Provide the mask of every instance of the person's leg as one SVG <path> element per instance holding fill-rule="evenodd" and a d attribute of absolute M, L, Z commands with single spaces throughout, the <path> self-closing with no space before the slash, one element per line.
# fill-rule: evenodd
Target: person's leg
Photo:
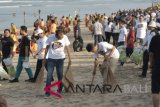
<path fill-rule="evenodd" d="M 114 47 L 116 43 L 116 39 L 115 41 L 116 37 L 115 39 L 116 35 L 115 33 L 112 33 L 113 43 Z"/>
<path fill-rule="evenodd" d="M 56 67 L 58 79 L 58 81 L 61 81 L 63 77 L 63 71 L 64 63 L 64 59 L 58 59 L 57 64 L 56 62 Z M 60 89 L 57 91 L 62 92 L 63 84 L 62 86 L 62 82 L 60 85 Z"/>
<path fill-rule="evenodd" d="M 42 60 L 38 59 L 37 61 L 35 74 L 34 75 L 34 80 L 35 82 L 37 78 L 42 66 Z"/>
<path fill-rule="evenodd" d="M 143 54 L 143 67 L 142 76 L 146 77 L 147 72 L 148 68 L 149 57 L 149 53 L 148 50 L 145 50 Z"/>
<path fill-rule="evenodd" d="M 151 80 L 151 87 L 152 95 L 153 103 L 154 107 L 160 107 L 160 98 L 159 94 L 160 90 L 160 77 L 159 79 L 160 75 L 159 71 L 160 71 L 159 65 L 160 67 L 160 62 L 158 63 L 157 63 L 153 66 Z"/>
<path fill-rule="evenodd" d="M 47 76 L 46 87 L 51 85 L 52 77 L 54 76 L 52 76 L 54 71 L 55 63 L 56 65 L 56 60 L 54 59 L 47 59 L 47 70 L 48 68 Z M 46 95 L 50 95 L 50 93 L 46 92 Z"/>
<path fill-rule="evenodd" d="M 96 35 L 94 35 L 94 42 L 95 40 L 94 44 L 97 44 L 98 42 L 98 36 Z"/>
<path fill-rule="evenodd" d="M 108 43 L 110 43 L 110 39 L 112 34 L 110 31 L 108 34 Z"/>
<path fill-rule="evenodd" d="M 19 57 L 17 66 L 16 70 L 15 79 L 18 79 L 20 75 L 23 68 L 22 66 L 24 58 L 25 57 Z"/>
<path fill-rule="evenodd" d="M 102 35 L 98 35 L 98 43 L 102 42 Z"/>
<path fill-rule="evenodd" d="M 110 40 L 110 33 L 109 32 L 105 32 L 106 39 L 106 43 L 107 41 L 109 44 Z"/>
<path fill-rule="evenodd" d="M 4 70 L 8 73 L 8 70 L 3 60 L 5 58 L 2 58 L 2 65 Z"/>
<path fill-rule="evenodd" d="M 119 33 L 116 33 L 115 36 L 115 45 L 117 48 L 118 42 Z"/>
<path fill-rule="evenodd" d="M 160 95 L 158 94 L 152 94 L 152 98 L 154 107 L 160 107 Z"/>
<path fill-rule="evenodd" d="M 130 56 L 131 56 L 133 52 L 133 48 L 126 48 L 126 56 L 130 58 Z"/>
<path fill-rule="evenodd" d="M 129 48 L 126 48 L 126 56 L 129 57 Z"/>

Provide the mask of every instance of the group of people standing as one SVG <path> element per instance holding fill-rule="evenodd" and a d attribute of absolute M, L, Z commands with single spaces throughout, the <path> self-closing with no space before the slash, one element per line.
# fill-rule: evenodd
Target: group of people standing
<path fill-rule="evenodd" d="M 159 76 L 160 72 L 158 67 L 160 59 L 159 60 L 159 55 L 160 49 L 158 48 L 160 43 L 159 39 L 160 23 L 159 21 L 160 17 L 160 11 L 155 9 L 148 10 L 136 9 L 138 10 L 119 11 L 116 13 L 112 13 L 111 17 L 107 17 L 104 13 L 104 15 L 99 14 L 89 15 L 91 16 L 86 15 L 86 25 L 92 33 L 94 38 L 94 44 L 88 44 L 87 47 L 88 52 L 94 52 L 92 53 L 103 55 L 104 57 L 104 63 L 102 66 L 107 64 L 105 61 L 108 61 L 108 67 L 109 69 L 105 72 L 110 72 L 110 69 L 113 73 L 114 72 L 112 64 L 116 64 L 110 59 L 114 59 L 118 58 L 118 53 L 116 47 L 123 46 L 126 48 L 126 56 L 129 57 L 131 56 L 135 48 L 140 47 L 144 47 L 140 49 L 143 50 L 143 59 L 142 74 L 138 77 L 145 78 L 146 78 L 148 67 L 149 69 L 149 61 L 152 75 L 152 90 L 154 107 L 159 107 L 159 103 L 160 97 L 159 98 L 160 86 Z M 98 57 L 95 57 L 95 69 L 97 66 L 97 61 Z M 111 38 L 112 36 L 113 40 L 112 45 L 108 43 L 110 43 Z M 93 74 L 95 74 L 95 70 L 94 69 Z"/>

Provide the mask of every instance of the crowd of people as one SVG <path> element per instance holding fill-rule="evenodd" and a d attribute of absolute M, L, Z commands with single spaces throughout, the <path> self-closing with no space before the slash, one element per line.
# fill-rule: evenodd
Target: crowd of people
<path fill-rule="evenodd" d="M 94 43 L 88 43 L 85 49 L 89 52 L 94 52 L 95 63 L 94 64 L 93 77 L 96 73 L 96 69 L 99 64 L 98 59 L 99 54 L 104 56 L 104 62 L 100 66 L 104 85 L 109 84 L 114 84 L 115 81 L 114 74 L 120 55 L 117 47 L 124 46 L 126 50 L 126 56 L 130 57 L 134 51 L 134 48 L 137 47 L 142 46 L 144 50 L 143 55 L 143 60 L 142 73 L 139 77 L 146 78 L 149 63 L 150 61 L 150 67 L 152 70 L 152 87 L 153 99 L 154 107 L 158 107 L 159 105 L 160 78 L 159 80 L 160 73 L 159 69 L 160 63 L 160 46 L 159 48 L 160 42 L 159 30 L 160 26 L 160 11 L 156 9 L 147 10 L 141 9 L 134 9 L 132 10 L 127 10 L 121 11 L 120 9 L 117 13 L 113 13 L 109 16 L 106 16 L 106 14 L 99 14 L 97 13 L 89 15 L 87 13 L 85 16 L 85 25 L 89 30 L 91 32 L 94 39 Z M 71 24 L 73 24 L 73 31 L 75 39 L 81 43 L 80 51 L 83 51 L 83 40 L 81 34 L 81 29 L 80 25 L 81 21 L 78 14 L 73 21 L 71 14 L 67 17 L 63 16 L 59 21 L 57 17 L 49 15 L 45 24 L 43 19 L 39 20 L 37 19 L 34 24 L 34 30 L 31 39 L 28 38 L 27 26 L 21 26 L 20 29 L 21 41 L 18 40 L 18 35 L 16 27 L 12 22 L 11 29 L 4 29 L 4 36 L 1 40 L 1 48 L 2 64 L 5 71 L 9 74 L 10 70 L 6 64 L 8 57 L 10 62 L 11 61 L 18 49 L 19 56 L 14 78 L 10 79 L 10 83 L 19 82 L 20 75 L 23 68 L 27 71 L 29 78 L 25 82 L 31 82 L 35 83 L 41 68 L 45 66 L 47 74 L 46 86 L 49 86 L 54 79 L 53 79 L 52 75 L 54 71 L 54 67 L 56 67 L 59 82 L 63 77 L 63 72 L 65 56 L 65 48 L 69 59 L 68 65 L 72 64 L 71 63 L 70 46 L 70 42 L 66 34 L 71 31 Z M 33 76 L 29 63 L 30 52 L 34 58 L 37 58 L 37 62 L 35 74 Z M 60 89 L 57 91 L 61 94 L 63 86 L 61 82 Z M 46 92 L 46 97 L 50 97 L 50 93 Z M 59 24 L 60 20 L 62 22 Z"/>
<path fill-rule="evenodd" d="M 158 55 L 160 51 L 158 47 L 159 42 L 160 42 L 158 38 L 159 38 L 160 32 L 159 34 L 160 28 L 160 13 L 159 9 L 155 8 L 150 8 L 148 9 L 141 9 L 125 10 L 121 11 L 120 9 L 117 13 L 112 13 L 111 16 L 107 16 L 104 14 L 98 14 L 98 13 L 90 15 L 86 14 L 85 19 L 85 24 L 89 29 L 91 31 L 94 38 L 94 44 L 88 44 L 87 46 L 87 50 L 88 52 L 92 52 L 96 54 L 100 54 L 104 56 L 104 62 L 102 66 L 106 65 L 107 67 L 107 63 L 108 59 L 110 59 L 108 66 L 109 67 L 108 74 L 109 76 L 109 72 L 114 72 L 113 68 L 114 68 L 113 64 L 114 64 L 114 66 L 116 61 L 110 60 L 120 58 L 119 57 L 116 47 L 125 46 L 126 56 L 130 57 L 134 51 L 135 47 L 142 47 L 141 50 L 145 50 L 143 52 L 143 59 L 142 74 L 138 76 L 145 79 L 146 77 L 148 68 L 152 68 L 151 69 L 152 77 L 151 82 L 152 80 L 152 90 L 154 107 L 158 107 L 160 105 L 159 102 L 160 98 L 158 97 L 160 89 L 160 83 L 159 79 L 160 73 L 158 66 L 160 58 L 160 56 Z M 95 67 L 93 74 L 95 74 L 95 70 L 97 66 L 98 57 L 95 57 Z M 111 45 L 111 36 L 113 39 L 112 38 L 113 41 Z M 150 67 L 148 65 L 150 60 Z M 123 62 L 122 65 L 124 64 Z"/>

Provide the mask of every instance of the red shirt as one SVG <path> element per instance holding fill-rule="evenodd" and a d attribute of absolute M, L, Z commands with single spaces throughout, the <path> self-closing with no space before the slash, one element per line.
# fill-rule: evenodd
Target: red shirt
<path fill-rule="evenodd" d="M 133 27 L 128 34 L 127 39 L 127 48 L 134 48 L 135 36 L 135 31 Z"/>

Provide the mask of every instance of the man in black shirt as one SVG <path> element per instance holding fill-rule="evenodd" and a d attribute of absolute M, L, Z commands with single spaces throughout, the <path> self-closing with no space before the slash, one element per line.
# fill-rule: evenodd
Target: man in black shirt
<path fill-rule="evenodd" d="M 20 33 L 20 34 L 22 37 L 21 43 L 19 45 L 20 50 L 19 53 L 18 66 L 17 64 L 15 79 L 14 79 L 9 82 L 18 82 L 18 79 L 20 75 L 23 68 L 23 64 L 24 62 L 28 63 L 29 61 L 30 46 L 30 40 L 28 39 L 27 28 L 26 26 L 21 26 Z M 25 81 L 27 82 L 31 82 L 33 80 L 33 76 L 32 71 L 30 67 L 26 67 L 25 70 L 27 71 L 29 78 L 29 79 Z"/>
<path fill-rule="evenodd" d="M 160 88 L 160 35 L 158 34 L 152 38 L 149 49 L 149 56 L 150 62 L 150 66 L 152 69 L 151 85 L 152 87 L 153 101 L 154 107 L 160 107 L 160 101 L 159 103 L 160 99 L 160 94 L 159 96 Z"/>
<path fill-rule="evenodd" d="M 2 63 L 4 70 L 8 73 L 7 67 L 6 66 L 4 62 L 3 63 L 3 59 L 9 58 L 10 57 L 14 57 L 12 56 L 13 50 L 14 42 L 10 35 L 10 30 L 9 29 L 5 29 L 4 32 L 4 39 L 3 37 L 1 41 L 2 45 L 2 55 L 3 55 L 2 59 Z"/>

